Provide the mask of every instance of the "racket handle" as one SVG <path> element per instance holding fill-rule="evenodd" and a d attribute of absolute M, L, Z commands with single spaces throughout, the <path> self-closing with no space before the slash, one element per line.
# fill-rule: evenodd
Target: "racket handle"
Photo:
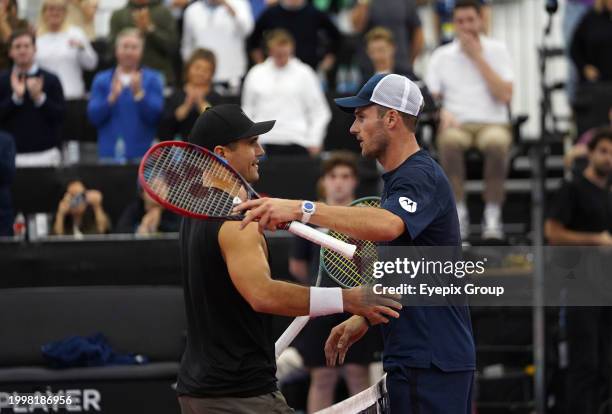
<path fill-rule="evenodd" d="M 352 259 L 356 250 L 356 246 L 337 239 L 299 222 L 294 221 L 289 224 L 287 230 L 290 232 L 321 246 L 334 251 L 350 259 Z"/>
<path fill-rule="evenodd" d="M 300 316 L 296 317 L 275 343 L 275 350 L 276 358 L 278 358 L 282 353 L 293 341 L 299 333 L 305 326 L 308 322 L 310 318 L 309 316 Z"/>

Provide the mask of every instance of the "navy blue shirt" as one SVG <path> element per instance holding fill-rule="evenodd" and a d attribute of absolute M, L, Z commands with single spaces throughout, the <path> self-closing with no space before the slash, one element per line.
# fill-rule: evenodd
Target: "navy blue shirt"
<path fill-rule="evenodd" d="M 402 218 L 406 231 L 398 238 L 383 245 L 394 246 L 460 246 L 459 226 L 455 202 L 448 179 L 441 168 L 426 151 L 420 150 L 411 156 L 395 169 L 383 174 L 384 187 L 381 199 L 381 207 Z M 475 369 L 475 349 L 468 306 L 443 306 L 407 306 L 402 308 L 399 319 L 393 319 L 382 327 L 385 347 L 383 359 L 385 370 L 389 371 L 395 366 L 429 368 L 432 364 L 444 371 L 463 371 Z"/>

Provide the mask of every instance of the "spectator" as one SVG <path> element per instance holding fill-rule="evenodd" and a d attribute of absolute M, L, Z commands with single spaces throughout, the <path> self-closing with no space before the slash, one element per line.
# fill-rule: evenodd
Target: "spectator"
<path fill-rule="evenodd" d="M 580 82 L 612 82 L 612 1 L 608 0 L 596 0 L 593 8 L 587 12 L 575 30 L 570 49 L 571 58 L 579 72 Z"/>
<path fill-rule="evenodd" d="M 62 85 L 65 98 L 69 100 L 83 98 L 85 94 L 85 85 L 83 79 L 83 70 L 93 70 L 97 64 L 97 56 L 85 34 L 79 27 L 67 25 L 66 16 L 66 0 L 44 0 L 41 9 L 41 19 L 37 35 L 37 51 L 36 60 L 42 68 L 53 72 L 58 76 Z"/>
<path fill-rule="evenodd" d="M 592 128 L 581 135 L 573 146 L 566 153 L 564 159 L 565 167 L 582 173 L 588 163 L 588 155 L 589 151 L 588 146 L 591 141 L 599 129 L 600 128 Z M 608 126 L 612 128 L 612 107 L 609 107 L 608 112 L 608 117 L 609 121 Z"/>
<path fill-rule="evenodd" d="M 401 73 L 411 73 L 415 59 L 422 52 L 424 45 L 424 37 L 420 19 L 417 12 L 416 0 L 360 0 L 353 13 L 353 23 L 359 32 L 364 33 L 377 26 L 384 27 L 391 31 L 396 43 L 395 61 L 397 70 Z M 363 72 L 367 74 L 372 72 L 369 62 L 364 62 Z"/>
<path fill-rule="evenodd" d="M 178 41 L 181 41 L 183 34 L 183 27 L 184 13 L 186 9 L 190 4 L 192 0 L 164 0 L 163 3 L 170 11 L 175 21 L 177 37 Z M 185 81 L 182 77 L 183 69 L 183 65 L 180 46 L 175 48 L 172 54 L 172 64 L 175 77 L 175 85 L 179 86 Z"/>
<path fill-rule="evenodd" d="M 11 190 L 11 186 L 15 171 L 15 157 L 16 153 L 14 141 L 12 136 L 4 132 L 0 132 L 0 236 L 4 237 L 13 235 L 13 216 Z"/>
<path fill-rule="evenodd" d="M 597 0 L 594 7 L 584 17 L 576 29 L 570 48 L 570 54 L 579 74 L 579 82 L 576 88 L 572 103 L 576 124 L 577 134 L 581 135 L 589 129 L 607 123 L 608 109 L 612 104 L 612 0 Z"/>
<path fill-rule="evenodd" d="M 273 114 L 277 121 L 274 129 L 260 138 L 260 142 L 264 145 L 268 154 L 304 154 L 317 155 L 321 150 L 327 125 L 331 118 L 331 113 L 316 74 L 309 66 L 294 57 L 294 41 L 290 33 L 281 29 L 272 31 L 267 37 L 267 45 L 269 56 L 266 61 L 253 67 L 245 79 L 242 100 L 242 106 L 246 114 L 256 121 L 266 119 Z"/>
<path fill-rule="evenodd" d="M 111 27 L 110 40 L 113 45 L 119 32 L 127 28 L 137 28 L 144 40 L 144 47 L 142 59 L 142 64 L 159 71 L 163 74 L 167 85 L 175 85 L 175 78 L 173 64 L 173 57 L 178 44 L 175 21 L 169 9 L 162 4 L 160 0 L 132 0 L 123 8 L 114 12 L 111 18 Z"/>
<path fill-rule="evenodd" d="M 183 61 L 187 61 L 196 48 L 205 48 L 213 51 L 217 59 L 217 68 L 214 81 L 227 84 L 231 89 L 237 89 L 247 69 L 247 59 L 245 53 L 245 40 L 253 29 L 253 19 L 247 0 L 203 0 L 194 3 L 187 7 L 184 16 L 182 46 Z"/>
<path fill-rule="evenodd" d="M 375 27 L 368 32 L 365 37 L 366 43 L 366 52 L 372 64 L 375 74 L 384 73 L 395 73 L 403 75 L 407 77 L 418 85 L 424 98 L 424 107 L 420 115 L 427 113 L 431 114 L 436 111 L 434 99 L 422 80 L 417 77 L 413 72 L 403 73 L 396 68 L 395 59 L 395 43 L 392 33 L 387 29 L 380 27 Z"/>
<path fill-rule="evenodd" d="M 145 192 L 139 184 L 138 186 L 138 199 L 129 205 L 121 214 L 117 227 L 117 233 L 134 233 L 140 235 L 152 235 L 157 233 L 172 232 L 179 232 L 180 217 L 162 207 Z"/>
<path fill-rule="evenodd" d="M 167 100 L 162 123 L 159 134 L 161 139 L 171 140 L 177 137 L 186 140 L 199 115 L 208 107 L 218 104 L 221 100 L 221 96 L 212 89 L 212 81 L 216 65 L 215 55 L 209 50 L 203 49 L 196 49 L 186 63 L 185 74 L 186 82 L 182 89 L 177 89 Z"/>
<path fill-rule="evenodd" d="M 256 23 L 255 28 L 248 41 L 248 48 L 252 59 L 257 63 L 264 62 L 264 55 L 262 48 L 265 33 L 274 29 L 284 29 L 290 33 L 295 41 L 295 54 L 297 58 L 314 69 L 327 72 L 334 64 L 340 43 L 340 33 L 328 16 L 314 7 L 305 0 L 280 0 L 277 5 L 271 6 L 262 13 Z M 325 44 L 320 40 L 324 38 Z"/>
<path fill-rule="evenodd" d="M 338 29 L 341 35 L 340 43 L 335 58 L 335 64 L 327 74 L 327 86 L 326 90 L 335 91 L 341 94 L 356 92 L 361 79 L 359 63 L 356 57 L 362 46 L 362 34 L 357 31 L 353 25 L 352 16 L 357 4 L 357 0 L 313 0 L 312 3 L 317 9 L 327 14 Z"/>
<path fill-rule="evenodd" d="M 117 11 L 126 6 L 129 0 L 97 0 L 97 5 L 94 20 L 95 38 L 107 44 L 110 35 L 111 23 L 111 19 L 114 12 Z"/>
<path fill-rule="evenodd" d="M 0 126 L 14 137 L 18 155 L 16 159 L 17 166 L 53 165 L 60 165 L 61 155 L 57 147 L 60 140 L 59 132 L 61 123 L 65 110 L 65 103 L 61 84 L 58 78 L 51 73 L 39 68 L 34 59 L 36 51 L 35 36 L 31 31 L 14 31 L 9 40 L 10 56 L 14 63 L 13 68 L 0 73 Z"/>
<path fill-rule="evenodd" d="M 594 246 L 612 246 L 612 190 L 610 186 L 612 175 L 612 129 L 606 128 L 598 131 L 588 145 L 589 151 L 589 163 L 583 173 L 564 183 L 559 191 L 545 224 L 545 234 L 550 244 L 557 245 Z M 567 413 L 593 413 L 604 412 L 603 408 L 611 397 L 609 387 L 603 384 L 609 384 L 609 344 L 612 339 L 610 325 L 612 314 L 609 307 L 577 307 L 567 306 L 565 323 L 569 358 L 566 388 Z M 573 291 L 567 291 L 568 301 L 573 298 Z"/>
<path fill-rule="evenodd" d="M 512 61 L 503 43 L 481 36 L 482 20 L 479 3 L 475 0 L 457 0 L 453 17 L 457 38 L 453 43 L 439 47 L 432 55 L 426 78 L 427 85 L 434 97 L 441 100 L 440 122 L 437 141 L 441 164 L 449 177 L 456 198 L 462 238 L 469 236 L 469 221 L 463 186 L 465 176 L 464 153 L 468 148 L 475 147 L 483 153 L 485 190 L 483 196 L 485 202 L 483 238 L 503 239 L 501 215 L 505 195 L 504 183 L 507 172 L 508 154 L 512 141 L 507 108 L 512 98 Z"/>
<path fill-rule="evenodd" d="M 122 162 L 141 158 L 153 141 L 159 119 L 163 110 L 163 97 L 161 77 L 157 71 L 140 66 L 143 52 L 143 39 L 138 29 L 125 29 L 116 37 L 116 51 L 117 67 L 106 70 L 97 74 L 93 82 L 91 96 L 88 106 L 88 118 L 98 130 L 98 152 L 101 160 L 107 162 Z"/>
<path fill-rule="evenodd" d="M 67 0 L 66 20 L 69 25 L 77 27 L 82 30 L 89 41 L 93 41 L 96 37 L 94 20 L 97 10 L 98 0 Z"/>
<path fill-rule="evenodd" d="M 20 19 L 18 16 L 18 7 L 17 0 L 0 0 L 0 71 L 7 69 L 10 66 L 8 41 L 14 31 L 21 31 L 30 29 L 29 23 L 24 19 Z"/>
<path fill-rule="evenodd" d="M 355 395 L 369 386 L 368 365 L 374 361 L 373 355 L 377 344 L 381 348 L 379 332 L 369 332 L 366 337 L 353 345 L 343 367 L 327 367 L 324 351 L 325 340 L 333 327 L 347 319 L 347 315 L 339 314 L 312 319 L 306 326 L 295 341 L 295 346 L 301 354 L 305 366 L 309 369 L 311 378 L 307 401 L 307 413 L 313 413 L 330 406 L 334 401 L 335 390 L 339 378 L 342 373 L 350 395 Z M 358 181 L 358 171 L 356 157 L 353 153 L 333 153 L 322 165 L 323 172 L 320 182 L 322 198 L 327 204 L 339 206 L 348 205 L 354 200 Z M 289 260 L 290 272 L 298 279 L 308 285 L 314 285 L 319 265 L 319 247 L 297 236 L 293 241 L 291 256 Z M 323 287 L 336 287 L 335 283 L 324 275 L 319 284 Z"/>
<path fill-rule="evenodd" d="M 80 180 L 70 181 L 63 197 L 59 202 L 53 226 L 53 234 L 58 235 L 73 235 L 76 237 L 80 237 L 85 234 L 103 234 L 108 232 L 110 228 L 110 222 L 103 208 L 103 195 L 97 190 L 88 190 Z"/>
<path fill-rule="evenodd" d="M 576 89 L 579 79 L 578 73 L 574 64 L 571 59 L 570 52 L 571 41 L 573 39 L 576 28 L 584 16 L 591 8 L 594 4 L 594 0 L 567 0 L 565 4 L 562 26 L 563 38 L 565 45 L 565 51 L 568 58 L 568 77 L 566 83 L 566 89 L 570 102 L 574 101 Z"/>
<path fill-rule="evenodd" d="M 450 42 L 454 39 L 455 33 L 453 22 L 453 11 L 455 4 L 455 0 L 435 0 L 434 8 L 435 12 L 434 17 L 434 25 L 436 32 L 438 44 L 442 45 Z M 483 33 L 488 35 L 491 24 L 491 8 L 489 4 L 490 0 L 478 0 L 481 5 L 481 13 L 483 20 Z"/>
<path fill-rule="evenodd" d="M 395 62 L 395 57 L 396 45 L 391 31 L 382 27 L 375 27 L 368 32 L 365 36 L 366 46 L 366 52 L 372 64 L 375 74 L 382 73 L 397 73 L 408 77 L 413 81 L 415 76 L 412 72 L 406 73 L 402 73 L 397 66 Z"/>

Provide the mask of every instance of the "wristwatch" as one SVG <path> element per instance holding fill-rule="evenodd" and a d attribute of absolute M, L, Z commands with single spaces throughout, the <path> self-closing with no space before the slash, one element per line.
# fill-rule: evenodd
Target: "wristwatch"
<path fill-rule="evenodd" d="M 308 223 L 311 217 L 315 212 L 316 211 L 316 207 L 315 203 L 311 201 L 307 200 L 303 201 L 301 206 L 302 208 L 302 215 L 301 222 L 305 224 Z"/>

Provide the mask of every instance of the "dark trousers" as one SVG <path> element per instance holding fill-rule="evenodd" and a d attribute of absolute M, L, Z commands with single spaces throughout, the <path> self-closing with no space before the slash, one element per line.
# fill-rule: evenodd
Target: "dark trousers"
<path fill-rule="evenodd" d="M 567 372 L 566 393 L 566 413 L 597 414 L 608 414 L 610 410 L 599 411 L 610 397 L 610 374 L 612 367 L 610 355 L 612 331 L 612 309 L 604 307 L 567 307 L 567 336 L 569 355 L 569 364 Z"/>
<path fill-rule="evenodd" d="M 471 414 L 472 394 L 474 375 L 474 371 L 444 372 L 434 366 L 427 369 L 394 367 L 391 371 L 387 372 L 386 384 L 389 395 L 389 401 L 392 414 Z"/>
<path fill-rule="evenodd" d="M 186 396 L 181 396 L 178 398 L 181 409 L 181 414 L 290 414 L 294 412 L 288 405 L 280 390 L 276 392 L 265 394 L 259 396 L 242 398 L 232 397 L 206 398 L 197 398 Z"/>

